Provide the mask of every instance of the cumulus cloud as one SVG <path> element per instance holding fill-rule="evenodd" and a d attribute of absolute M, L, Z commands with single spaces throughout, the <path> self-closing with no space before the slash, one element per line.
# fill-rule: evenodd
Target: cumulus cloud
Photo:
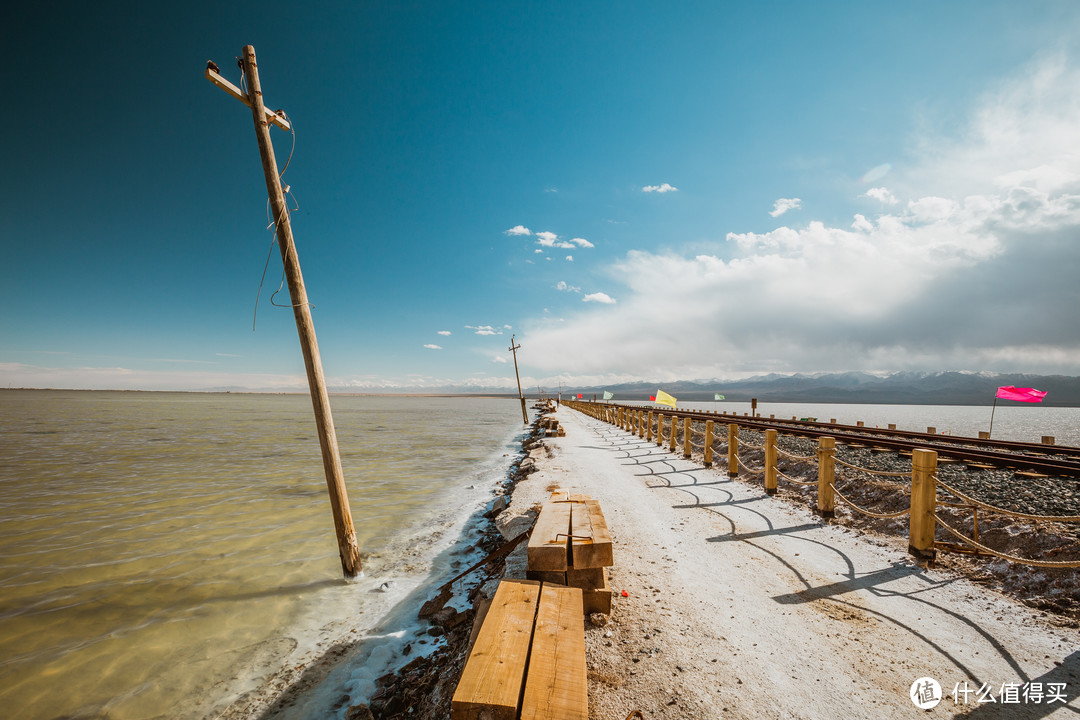
<path fill-rule="evenodd" d="M 579 247 L 586 248 L 591 248 L 595 247 L 594 244 L 583 238 L 572 238 L 571 243 Z"/>
<path fill-rule="evenodd" d="M 505 231 L 504 235 L 505 234 L 509 236 L 527 236 L 531 235 L 530 230 L 522 225 L 519 224 Z"/>
<path fill-rule="evenodd" d="M 899 202 L 898 198 L 888 189 L 884 187 L 876 187 L 868 190 L 860 197 L 866 197 L 877 200 L 884 205 L 894 205 Z"/>
<path fill-rule="evenodd" d="M 594 302 L 604 304 L 616 304 L 615 300 L 605 293 L 601 292 L 586 294 L 583 298 L 583 302 L 589 303 Z"/>
<path fill-rule="evenodd" d="M 424 347 L 425 348 L 433 350 L 441 350 L 444 349 L 440 346 L 436 344 L 425 344 Z"/>
<path fill-rule="evenodd" d="M 508 361 L 505 357 L 497 355 L 492 358 L 493 362 L 498 363 L 507 363 Z"/>
<path fill-rule="evenodd" d="M 801 208 L 801 198 L 780 198 L 775 201 L 773 210 L 769 212 L 769 215 L 775 218 L 787 213 L 788 211 Z"/>
<path fill-rule="evenodd" d="M 1080 284 L 1074 279 L 1080 248 L 1080 153 L 1061 151 L 1074 145 L 1080 121 L 1080 70 L 1054 58 L 984 95 L 960 132 L 923 137 L 902 172 L 892 172 L 889 190 L 874 187 L 865 195 L 881 202 L 886 210 L 874 216 L 860 214 L 838 225 L 814 220 L 800 228 L 778 227 L 767 232 L 729 232 L 723 243 L 696 247 L 696 253 L 630 251 L 610 268 L 611 281 L 625 285 L 618 304 L 599 312 L 584 306 L 562 324 L 541 319 L 527 329 L 534 367 L 578 374 L 629 373 L 637 376 L 694 378 L 756 373 L 862 370 L 978 370 L 1080 374 Z M 591 293 L 582 299 L 590 303 L 612 300 L 605 293 Z"/>
<path fill-rule="evenodd" d="M 649 185 L 642 187 L 642 192 L 655 192 L 660 193 L 677 192 L 679 189 L 665 182 L 660 185 Z"/>
<path fill-rule="evenodd" d="M 580 292 L 581 288 L 573 286 L 568 284 L 564 281 L 559 281 L 556 286 L 556 289 L 567 292 Z"/>
<path fill-rule="evenodd" d="M 489 325 L 485 325 L 483 326 L 465 326 L 466 329 L 473 330 L 476 335 L 490 336 L 495 335 L 501 335 L 502 331 L 495 328 Z"/>
<path fill-rule="evenodd" d="M 547 231 L 536 232 L 537 244 L 546 247 L 553 247 L 558 238 L 558 237 L 554 232 Z"/>
<path fill-rule="evenodd" d="M 449 336 L 452 334 L 451 331 L 445 330 L 441 330 L 443 331 L 438 331 L 437 334 L 443 336 Z"/>
<path fill-rule="evenodd" d="M 565 259 L 569 262 L 573 262 L 574 260 L 573 256 L 571 255 L 567 255 Z"/>

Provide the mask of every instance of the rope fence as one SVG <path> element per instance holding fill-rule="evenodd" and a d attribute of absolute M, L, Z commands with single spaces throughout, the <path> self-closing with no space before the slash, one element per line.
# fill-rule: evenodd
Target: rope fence
<path fill-rule="evenodd" d="M 909 551 L 920 558 L 932 560 L 939 549 L 983 555 L 1023 565 L 1047 568 L 1080 568 L 1080 560 L 1040 560 L 991 549 L 979 541 L 979 509 L 1009 518 L 1037 522 L 1080 523 L 1080 515 L 1061 516 L 1017 512 L 983 502 L 943 481 L 937 474 L 938 458 L 936 451 L 916 448 L 911 453 L 911 471 L 883 471 L 860 466 L 837 458 L 835 438 L 818 437 L 818 451 L 812 455 L 799 455 L 779 447 L 775 430 L 765 430 L 765 443 L 761 445 L 740 441 L 738 423 L 727 423 L 727 438 L 712 436 L 711 420 L 706 424 L 705 443 L 694 443 L 693 420 L 684 420 L 681 432 L 684 457 L 690 457 L 691 448 L 706 452 L 705 465 L 711 467 L 710 453 L 727 453 L 728 475 L 735 476 L 741 470 L 751 476 L 763 475 L 766 494 L 774 495 L 778 478 L 797 485 L 817 487 L 816 512 L 827 518 L 834 517 L 835 497 L 856 512 L 871 518 L 887 520 L 908 516 Z M 871 476 L 910 479 L 910 499 L 906 508 L 893 512 L 876 512 L 862 506 L 836 487 L 836 465 Z M 659 415 L 656 424 L 651 423 L 652 417 L 641 410 L 603 408 L 592 403 L 576 401 L 567 405 L 641 436 L 651 434 L 656 429 L 656 443 L 661 443 L 665 415 Z M 780 456 L 798 462 L 817 461 L 818 478 L 804 480 L 784 473 L 777 467 Z M 949 519 L 956 520 L 956 513 L 948 513 L 945 519 L 937 512 L 936 507 L 972 512 L 971 536 L 951 525 Z M 739 452 L 744 449 L 764 451 L 764 467 L 755 468 L 748 465 Z M 676 417 L 670 417 L 668 438 L 673 452 L 680 431 Z M 938 525 L 946 532 L 957 538 L 964 546 L 936 541 Z M 939 497 L 942 493 L 957 498 L 960 502 L 951 502 Z"/>

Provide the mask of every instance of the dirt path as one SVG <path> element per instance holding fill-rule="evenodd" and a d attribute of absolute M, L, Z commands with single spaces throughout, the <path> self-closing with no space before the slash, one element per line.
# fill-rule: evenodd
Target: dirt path
<path fill-rule="evenodd" d="M 617 599 L 607 627 L 586 627 L 591 717 L 620 720 L 638 708 L 646 718 L 875 718 L 947 717 L 1080 718 L 1080 632 L 1053 626 L 1043 615 L 965 579 L 918 567 L 906 553 L 906 539 L 889 542 L 822 524 L 814 514 L 766 495 L 754 483 L 728 479 L 725 467 L 707 469 L 609 425 L 562 407 L 556 415 L 567 430 L 566 437 L 545 439 L 550 455 L 537 461 L 538 471 L 520 484 L 511 506 L 532 502 L 553 485 L 592 495 L 601 502 L 615 543 L 615 565 L 610 576 Z M 939 682 L 944 698 L 933 710 L 920 711 L 908 696 L 913 682 L 927 676 Z"/>

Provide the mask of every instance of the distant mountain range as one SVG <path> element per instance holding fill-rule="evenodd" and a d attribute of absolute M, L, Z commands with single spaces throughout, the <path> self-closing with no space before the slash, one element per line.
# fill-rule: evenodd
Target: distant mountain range
<path fill-rule="evenodd" d="M 640 382 L 603 386 L 562 386 L 563 398 L 580 393 L 586 398 L 602 397 L 605 390 L 613 393 L 615 401 L 646 401 L 660 388 L 682 401 L 712 401 L 715 393 L 724 394 L 726 401 L 747 402 L 754 398 L 762 402 L 790 402 L 864 404 L 992 405 L 998 386 L 1033 387 L 1047 392 L 1043 406 L 1080 407 L 1080 377 L 1055 375 L 1008 374 L 959 372 L 922 373 L 918 372 L 898 372 L 886 375 L 856 372 L 827 374 L 764 375 L 738 380 L 702 380 L 667 382 Z M 414 388 L 388 387 L 331 387 L 329 392 L 344 394 L 392 394 L 516 396 L 516 392 L 503 387 L 461 386 L 448 385 L 440 387 Z M 525 389 L 527 397 L 537 397 L 536 386 Z M 557 391 L 550 386 L 544 388 L 545 393 L 552 394 Z M 1015 404 L 1010 401 L 1000 401 L 1004 404 Z"/>
<path fill-rule="evenodd" d="M 998 386 L 1032 387 L 1048 392 L 1043 405 L 1053 406 L 1080 407 L 1080 377 L 1073 376 L 950 372 L 931 373 L 899 372 L 882 376 L 858 372 L 836 374 L 794 375 L 771 374 L 734 381 L 722 380 L 624 384 L 604 387 L 564 388 L 564 394 L 579 393 L 591 399 L 594 394 L 601 398 L 605 390 L 614 393 L 616 401 L 646 400 L 659 388 L 683 401 L 712 401 L 716 392 L 725 395 L 726 401 L 749 402 L 753 397 L 763 402 L 972 405 L 992 405 Z"/>

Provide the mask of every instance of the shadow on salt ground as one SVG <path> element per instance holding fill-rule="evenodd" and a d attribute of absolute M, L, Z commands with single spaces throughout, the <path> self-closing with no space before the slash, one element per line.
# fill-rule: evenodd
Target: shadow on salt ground
<path fill-rule="evenodd" d="M 800 532 L 815 529 L 821 526 L 820 523 L 810 523 L 800 525 L 770 529 L 770 530 L 750 532 L 751 533 L 736 533 L 727 535 L 723 535 L 707 538 L 705 542 L 725 542 L 756 539 L 761 537 L 774 536 Z"/>
<path fill-rule="evenodd" d="M 772 599 L 781 604 L 799 604 L 859 590 L 868 590 L 877 586 L 908 576 L 917 576 L 926 581 L 921 568 L 901 563 L 894 563 L 891 567 L 873 571 L 864 574 L 860 577 L 826 585 L 813 587 L 799 592 L 775 596 Z M 811 525 L 806 527 L 815 527 Z"/>
<path fill-rule="evenodd" d="M 989 720 L 999 718 L 1008 719 L 1022 717 L 1026 720 L 1035 720 L 1046 716 L 1060 709 L 1080 715 L 1080 710 L 1064 706 L 1077 697 L 1076 682 L 1080 674 L 1080 649 L 1068 656 L 1051 670 L 1029 681 L 1028 692 L 1038 687 L 1040 702 L 1024 702 L 1024 694 L 1019 694 L 1016 702 L 1004 702 L 1000 687 L 993 689 L 996 703 L 983 702 L 973 712 L 960 712 L 954 715 L 954 720 Z M 943 703 L 950 702 L 959 703 L 953 693 L 963 695 L 966 688 L 943 688 Z M 972 701 L 978 699 L 977 687 L 971 695 L 965 697 Z M 1018 694 L 1024 692 L 1018 688 Z"/>
<path fill-rule="evenodd" d="M 836 597 L 849 592 L 863 592 L 879 597 L 890 597 L 917 603 L 952 617 L 965 625 L 985 641 L 1016 674 L 1020 681 L 1046 684 L 1076 679 L 1080 665 L 1080 652 L 1073 653 L 1060 665 L 1036 678 L 1029 678 L 1015 658 L 1000 641 L 971 618 L 918 595 L 932 589 L 954 582 L 957 578 L 936 582 L 925 575 L 925 570 L 913 563 L 893 563 L 890 567 L 858 571 L 850 557 L 832 545 L 799 533 L 804 530 L 812 530 L 822 526 L 817 523 L 785 528 L 777 528 L 769 517 L 743 504 L 769 500 L 767 495 L 737 501 L 733 494 L 711 483 L 700 482 L 694 472 L 705 469 L 699 466 L 679 470 L 669 458 L 666 462 L 673 473 L 684 475 L 694 481 L 688 486 L 678 486 L 667 483 L 648 487 L 671 489 L 691 496 L 695 503 L 671 506 L 676 509 L 703 509 L 727 521 L 731 527 L 731 534 L 708 538 L 706 542 L 738 540 L 770 556 L 806 587 L 803 591 L 773 598 L 777 603 L 788 604 L 825 599 L 832 603 L 870 614 L 909 634 L 945 659 L 979 687 L 985 681 L 959 658 L 924 632 L 889 615 Z M 790 562 L 779 554 L 749 540 L 773 535 L 782 535 L 790 539 L 817 545 L 838 555 L 847 567 L 846 581 L 816 587 Z M 1031 705 L 1021 710 L 1016 706 L 989 705 L 956 717 L 980 717 L 1041 718 L 1062 706 Z M 766 530 L 740 534 L 733 518 L 718 509 L 727 506 L 744 515 L 748 513 L 758 516 L 766 526 Z M 907 577 L 917 577 L 927 585 L 923 588 L 904 592 L 885 589 L 881 585 Z M 699 488 L 704 491 L 715 491 L 727 497 L 726 501 L 705 503 L 699 495 L 686 488 Z M 651 452 L 644 455 L 626 457 L 636 462 L 623 464 L 652 468 L 636 459 L 652 456 Z M 648 472 L 637 476 L 647 478 L 658 473 Z M 1066 709 L 1080 715 L 1075 708 Z M 1075 697 L 1074 689 L 1067 699 Z"/>

